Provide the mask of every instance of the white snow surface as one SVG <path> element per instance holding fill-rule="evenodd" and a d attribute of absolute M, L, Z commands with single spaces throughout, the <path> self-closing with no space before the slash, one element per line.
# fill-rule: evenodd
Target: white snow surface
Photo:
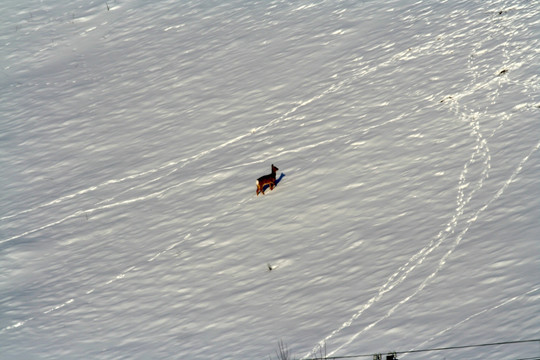
<path fill-rule="evenodd" d="M 0 183 L 0 359 L 273 359 L 281 339 L 296 358 L 319 355 L 321 343 L 332 357 L 540 338 L 540 4 L 531 0 L 373 1 L 161 1 L 123 0 L 98 1 L 4 0 L 0 6 Z M 515 359 L 539 356 L 540 344 L 530 343 L 427 353 L 401 354 L 399 359 Z M 256 197 L 255 178 L 269 173 L 272 162 L 279 168 L 277 188 Z"/>

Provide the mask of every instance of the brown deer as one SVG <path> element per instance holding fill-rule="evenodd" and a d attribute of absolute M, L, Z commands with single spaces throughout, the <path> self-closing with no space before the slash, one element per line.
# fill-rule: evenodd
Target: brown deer
<path fill-rule="evenodd" d="M 276 173 L 279 169 L 272 164 L 272 166 L 271 164 L 272 173 L 261 177 L 257 179 L 256 183 L 257 185 L 257 193 L 256 191 L 257 197 L 261 191 L 264 196 L 264 187 L 265 185 L 269 185 L 271 191 L 276 185 Z"/>

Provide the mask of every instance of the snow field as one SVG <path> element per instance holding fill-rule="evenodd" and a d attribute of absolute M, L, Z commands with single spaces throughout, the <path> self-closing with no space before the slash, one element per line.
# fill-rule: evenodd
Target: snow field
<path fill-rule="evenodd" d="M 164 2 L 115 1 L 108 12 L 103 4 L 5 4 L 1 38 L 5 51 L 2 80 L 2 174 L 1 252 L 0 358 L 268 358 L 282 338 L 298 356 L 316 353 L 325 342 L 330 356 L 537 337 L 538 279 L 538 133 L 538 5 L 522 1 L 457 2 L 436 4 L 389 2 L 299 4 L 240 2 L 213 4 Z M 474 359 L 491 355 L 503 360 L 534 356 L 537 348 L 531 347 L 462 350 L 458 355 Z M 274 162 L 283 175 L 277 189 L 256 198 L 254 180 L 267 172 Z M 430 354 L 414 354 L 411 359 L 429 358 Z"/>

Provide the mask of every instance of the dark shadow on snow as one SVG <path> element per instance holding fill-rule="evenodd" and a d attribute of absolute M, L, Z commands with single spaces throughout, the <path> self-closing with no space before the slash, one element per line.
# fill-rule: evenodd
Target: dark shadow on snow
<path fill-rule="evenodd" d="M 275 185 L 277 186 L 281 181 L 285 175 L 284 173 L 281 173 L 279 178 L 277 179 L 276 180 Z"/>

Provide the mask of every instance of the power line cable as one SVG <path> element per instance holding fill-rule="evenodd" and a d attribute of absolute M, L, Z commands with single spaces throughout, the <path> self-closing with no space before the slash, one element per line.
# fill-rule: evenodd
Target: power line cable
<path fill-rule="evenodd" d="M 440 351 L 460 349 L 478 347 L 495 346 L 500 345 L 517 344 L 521 343 L 540 342 L 540 339 L 532 339 L 528 340 L 523 340 L 509 341 L 490 343 L 470 345 L 457 346 L 438 348 L 427 349 L 411 350 L 403 352 L 397 352 L 402 354 L 407 353 L 415 353 L 433 351 Z"/>
<path fill-rule="evenodd" d="M 404 354 L 426 352 L 455 350 L 460 349 L 482 347 L 503 345 L 518 344 L 537 342 L 540 343 L 540 339 L 526 339 L 528 340 L 523 340 L 505 341 L 499 342 L 478 344 L 455 346 L 435 348 L 421 349 L 416 349 L 404 351 L 395 351 L 389 353 L 393 354 Z M 327 360 L 350 359 L 368 357 L 379 354 L 380 353 L 374 353 L 370 354 L 350 355 L 340 356 L 336 356 L 312 358 L 305 358 L 302 360 Z M 540 360 L 540 357 L 532 357 L 534 358 L 518 359 L 519 360 Z"/>

